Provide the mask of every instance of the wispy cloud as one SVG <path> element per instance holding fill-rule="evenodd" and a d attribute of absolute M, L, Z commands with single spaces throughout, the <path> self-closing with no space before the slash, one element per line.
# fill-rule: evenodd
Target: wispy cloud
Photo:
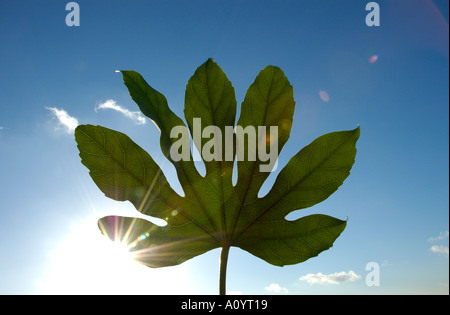
<path fill-rule="evenodd" d="M 96 112 L 100 109 L 111 109 L 117 111 L 121 113 L 126 117 L 131 119 L 137 123 L 138 124 L 146 124 L 146 120 L 144 116 L 138 111 L 131 111 L 117 104 L 115 100 L 110 99 L 98 105 L 95 109 Z"/>
<path fill-rule="evenodd" d="M 268 286 L 265 287 L 265 290 L 269 292 L 282 293 L 288 293 L 288 289 L 280 286 L 279 284 L 275 284 L 273 283 Z"/>
<path fill-rule="evenodd" d="M 430 242 L 441 241 L 449 237 L 449 231 L 443 231 L 445 232 L 439 232 L 441 233 L 437 236 L 435 237 L 431 237 L 427 240 Z"/>
<path fill-rule="evenodd" d="M 64 109 L 60 109 L 53 107 L 44 107 L 51 112 L 58 121 L 58 128 L 62 128 L 65 132 L 69 134 L 73 133 L 75 129 L 78 125 L 78 120 L 74 117 L 70 116 Z"/>
<path fill-rule="evenodd" d="M 449 254 L 449 248 L 448 246 L 440 245 L 434 245 L 429 249 L 434 253 L 442 254 L 448 256 Z"/>
<path fill-rule="evenodd" d="M 334 284 L 336 285 L 347 282 L 353 282 L 361 279 L 361 276 L 357 274 L 353 271 L 346 272 L 342 271 L 342 272 L 335 273 L 326 275 L 320 272 L 315 274 L 308 274 L 299 278 L 299 280 L 308 282 L 310 284 Z"/>
<path fill-rule="evenodd" d="M 449 248 L 448 246 L 440 245 L 434 245 L 430 247 L 430 251 L 434 253 L 441 254 L 447 256 L 449 256 Z M 449 231 L 443 231 L 445 232 L 439 232 L 441 233 L 437 236 L 435 237 L 431 237 L 427 240 L 430 242 L 437 242 L 442 241 L 448 238 L 449 238 Z"/>

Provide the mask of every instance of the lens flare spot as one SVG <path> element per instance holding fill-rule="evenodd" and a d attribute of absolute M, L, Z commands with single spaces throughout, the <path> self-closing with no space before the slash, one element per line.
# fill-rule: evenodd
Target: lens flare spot
<path fill-rule="evenodd" d="M 330 98 L 328 93 L 326 91 L 322 90 L 319 91 L 319 96 L 323 102 L 329 102 Z"/>
<path fill-rule="evenodd" d="M 373 63 L 377 62 L 377 61 L 379 57 L 376 53 L 375 55 L 373 55 L 368 59 L 369 63 L 373 64 Z"/>

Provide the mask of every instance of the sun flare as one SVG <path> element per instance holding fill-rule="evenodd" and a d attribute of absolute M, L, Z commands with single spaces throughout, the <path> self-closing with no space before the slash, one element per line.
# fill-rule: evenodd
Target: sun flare
<path fill-rule="evenodd" d="M 153 269 L 142 265 L 133 260 L 133 253 L 128 252 L 131 246 L 117 241 L 113 242 L 100 234 L 97 227 L 95 218 L 91 218 L 83 222 L 73 225 L 66 237 L 56 244 L 49 256 L 49 262 L 44 275 L 35 281 L 35 285 L 39 294 L 176 294 L 193 292 L 185 266 Z"/>

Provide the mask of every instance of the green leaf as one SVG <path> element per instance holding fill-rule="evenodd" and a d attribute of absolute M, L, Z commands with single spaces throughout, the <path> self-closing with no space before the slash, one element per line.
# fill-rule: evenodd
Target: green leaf
<path fill-rule="evenodd" d="M 74 131 L 82 163 L 89 169 L 92 179 L 107 197 L 120 201 L 129 201 L 143 214 L 164 219 L 168 225 L 158 226 L 142 218 L 108 216 L 99 220 L 99 229 L 110 239 L 128 244 L 137 261 L 151 267 L 161 267 L 179 264 L 212 249 L 222 247 L 220 292 L 224 293 L 225 269 L 229 247 L 236 246 L 274 265 L 280 266 L 302 262 L 330 248 L 345 228 L 347 222 L 327 215 L 313 214 L 290 222 L 285 217 L 294 210 L 310 207 L 324 200 L 334 193 L 349 175 L 355 159 L 359 129 L 329 133 L 318 138 L 298 152 L 279 173 L 271 190 L 262 198 L 257 196 L 279 154 L 289 139 L 295 106 L 292 87 L 281 69 L 270 65 L 259 73 L 245 95 L 239 119 L 235 127 L 237 105 L 233 86 L 223 71 L 211 58 L 195 70 L 186 87 L 184 115 L 188 126 L 171 111 L 164 96 L 148 85 L 141 75 L 134 71 L 121 71 L 126 88 L 144 115 L 152 119 L 160 130 L 161 151 L 175 167 L 184 195 L 180 196 L 171 188 L 163 173 L 151 156 L 124 134 L 101 126 L 81 125 Z M 191 152 L 182 150 L 190 146 L 189 132 L 205 163 L 206 174 L 202 177 L 195 167 Z M 237 184 L 232 184 L 233 164 L 237 158 Z M 252 129 L 256 138 L 250 142 Z"/>
<path fill-rule="evenodd" d="M 205 185 L 201 191 L 204 200 L 199 200 L 205 205 L 205 209 L 219 233 L 218 238 L 226 241 L 226 216 L 225 201 L 233 197 L 234 191 L 232 185 L 233 159 L 227 160 L 225 148 L 233 144 L 226 142 L 226 126 L 233 127 L 235 123 L 236 109 L 237 105 L 234 88 L 222 69 L 212 59 L 208 59 L 205 63 L 201 65 L 190 79 L 186 87 L 184 113 L 195 144 L 199 152 L 213 153 L 213 160 L 205 161 L 206 175 L 203 181 Z M 218 131 L 217 135 L 203 137 L 205 130 L 209 126 L 214 126 Z M 208 143 L 212 143 L 213 152 L 207 150 Z"/>
<path fill-rule="evenodd" d="M 329 216 L 317 214 L 304 217 L 292 222 L 280 219 L 279 221 L 261 219 L 254 222 L 246 232 L 238 238 L 236 245 L 237 246 L 274 265 L 280 266 L 299 263 L 316 256 L 323 251 L 329 249 L 332 245 L 335 239 L 339 236 L 346 226 L 346 222 Z"/>
<path fill-rule="evenodd" d="M 241 108 L 241 115 L 237 124 L 245 129 L 249 126 L 262 126 L 269 130 L 270 126 L 275 126 L 278 128 L 277 147 L 277 153 L 281 152 L 282 148 L 289 138 L 295 106 L 293 95 L 293 89 L 280 67 L 268 66 L 259 73 L 254 82 L 249 88 L 247 92 Z M 257 158 L 253 161 L 246 158 L 242 161 L 238 161 L 237 165 L 238 169 L 238 179 L 236 185 L 236 191 L 240 203 L 234 218 L 232 230 L 236 227 L 241 216 L 246 214 L 240 213 L 246 204 L 251 204 L 257 199 L 257 195 L 266 178 L 269 176 L 270 172 L 260 172 L 260 166 L 263 162 Z M 248 142 L 244 142 L 244 145 L 241 147 L 246 155 L 248 152 Z M 261 135 L 257 132 L 257 139 L 261 139 Z"/>
<path fill-rule="evenodd" d="M 189 152 L 188 159 L 182 159 L 179 161 L 174 161 L 170 154 L 171 146 L 175 144 L 179 139 L 170 136 L 172 130 L 176 127 L 186 128 L 184 122 L 169 109 L 166 98 L 160 93 L 148 85 L 142 76 L 138 73 L 134 71 L 121 71 L 123 77 L 124 83 L 128 89 L 131 97 L 138 105 L 143 114 L 153 120 L 161 132 L 160 140 L 162 152 L 175 166 L 179 180 L 185 194 L 185 199 L 192 201 L 186 207 L 194 206 L 191 212 L 199 212 L 196 216 L 201 217 L 199 224 L 203 226 L 205 219 L 208 222 L 204 228 L 211 233 L 217 233 L 217 228 L 218 224 L 211 207 L 206 207 L 205 195 L 216 201 L 209 204 L 216 204 L 220 202 L 220 198 L 211 193 L 211 189 L 209 185 L 203 181 L 201 176 L 195 167 L 191 153 Z"/>
<path fill-rule="evenodd" d="M 271 190 L 265 197 L 261 199 L 261 204 L 274 204 L 277 208 L 277 212 L 281 212 L 286 215 L 293 210 L 310 207 L 324 200 L 334 193 L 349 175 L 355 160 L 356 152 L 355 146 L 360 134 L 360 127 L 353 130 L 329 133 L 318 138 L 300 151 L 292 158 L 279 174 Z"/>
<path fill-rule="evenodd" d="M 237 106 L 234 89 L 223 71 L 212 59 L 207 59 L 209 60 L 199 67 L 189 81 L 186 87 L 185 102 L 185 107 L 184 111 L 186 120 L 193 135 L 194 131 L 194 119 L 200 119 L 202 132 L 206 126 L 217 126 L 224 136 L 226 126 L 234 126 Z M 199 151 L 208 140 L 200 137 L 194 138 L 194 142 Z M 223 153 L 221 161 L 225 161 L 225 156 Z M 208 167 L 211 163 L 206 163 Z M 223 140 L 222 147 L 225 145 Z"/>
<path fill-rule="evenodd" d="M 265 196 L 243 206 L 242 212 L 249 213 L 248 217 L 242 217 L 236 228 L 238 240 L 245 239 L 243 243 L 239 242 L 235 245 L 275 265 L 281 265 L 302 262 L 306 256 L 312 257 L 329 248 L 344 229 L 346 225 L 344 221 L 320 215 L 301 218 L 294 222 L 290 222 L 284 219 L 293 210 L 307 208 L 324 200 L 337 190 L 349 174 L 355 158 L 356 152 L 355 144 L 359 136 L 359 127 L 354 130 L 330 133 L 320 137 L 304 148 L 292 158 L 279 174 L 270 192 Z M 256 245 L 261 240 L 268 244 L 265 251 L 261 251 L 262 244 Z M 283 255 L 287 248 L 290 255 Z M 249 238 L 252 240 L 249 247 Z"/>

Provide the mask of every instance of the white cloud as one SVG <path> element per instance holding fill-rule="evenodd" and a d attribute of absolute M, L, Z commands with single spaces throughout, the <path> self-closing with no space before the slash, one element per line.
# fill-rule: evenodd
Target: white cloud
<path fill-rule="evenodd" d="M 326 275 L 322 273 L 312 274 L 308 274 L 299 278 L 299 280 L 308 282 L 310 284 L 340 284 L 346 282 L 353 282 L 358 280 L 362 277 L 353 271 L 346 272 L 342 271 L 344 272 L 340 272 Z"/>
<path fill-rule="evenodd" d="M 438 245 L 434 245 L 429 249 L 434 253 L 443 254 L 448 256 L 449 254 L 449 248 L 448 246 Z"/>
<path fill-rule="evenodd" d="M 100 109 L 111 109 L 119 112 L 123 114 L 124 116 L 133 120 L 138 124 L 146 124 L 146 120 L 144 116 L 138 111 L 131 111 L 117 104 L 115 100 L 110 99 L 98 105 L 95 109 L 97 111 Z"/>
<path fill-rule="evenodd" d="M 78 125 L 78 120 L 74 117 L 70 116 L 64 109 L 60 109 L 53 107 L 44 107 L 48 110 L 52 112 L 52 113 L 58 121 L 58 125 L 63 128 L 66 132 L 70 134 L 74 132 L 75 129 Z"/>
<path fill-rule="evenodd" d="M 0 126 L 0 130 L 3 130 L 5 128 L 2 126 Z"/>
<path fill-rule="evenodd" d="M 440 234 L 436 237 L 431 237 L 427 240 L 430 242 L 441 241 L 449 237 L 449 231 L 444 231 L 446 232 L 440 232 Z"/>
<path fill-rule="evenodd" d="M 273 283 L 268 286 L 265 287 L 265 290 L 270 292 L 281 293 L 288 293 L 288 289 L 280 286 L 279 284 L 275 284 Z"/>

